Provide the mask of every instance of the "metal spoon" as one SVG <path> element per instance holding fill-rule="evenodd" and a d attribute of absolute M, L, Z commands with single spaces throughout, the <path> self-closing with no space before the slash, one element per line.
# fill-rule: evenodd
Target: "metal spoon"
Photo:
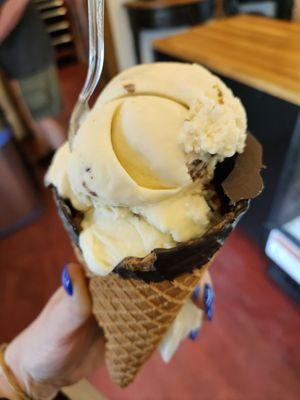
<path fill-rule="evenodd" d="M 70 149 L 72 150 L 73 141 L 77 132 L 89 109 L 89 101 L 100 79 L 103 70 L 104 58 L 104 0 L 88 0 L 88 10 L 89 32 L 89 60 L 88 71 L 85 83 L 80 93 L 76 104 L 72 113 L 69 125 L 68 138 Z"/>

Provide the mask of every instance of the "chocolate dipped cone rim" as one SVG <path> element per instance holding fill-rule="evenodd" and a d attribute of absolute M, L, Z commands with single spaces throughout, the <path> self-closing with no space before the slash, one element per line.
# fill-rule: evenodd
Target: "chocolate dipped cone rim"
<path fill-rule="evenodd" d="M 260 143 L 249 133 L 244 153 L 235 156 L 218 165 L 215 173 L 214 184 L 217 192 L 222 202 L 223 214 L 219 220 L 211 226 L 204 236 L 178 245 L 170 249 L 155 249 L 144 258 L 128 257 L 124 259 L 114 268 L 113 272 L 126 279 L 130 278 L 139 279 L 149 282 L 159 282 L 165 280 L 172 280 L 184 273 L 191 272 L 196 268 L 200 269 L 211 260 L 214 255 L 220 248 L 249 206 L 251 199 L 259 195 L 263 189 L 263 183 L 260 173 L 262 166 L 262 149 Z M 79 247 L 80 221 L 78 221 L 78 213 L 71 205 L 69 201 L 61 198 L 54 187 L 52 187 L 59 214 L 72 241 Z"/>
<path fill-rule="evenodd" d="M 260 173 L 263 165 L 263 154 L 262 147 L 258 140 L 250 133 L 247 135 L 246 146 L 244 152 L 236 157 L 234 167 L 228 176 L 221 184 L 225 194 L 230 200 L 232 204 L 234 204 L 243 199 L 252 199 L 258 196 L 262 191 L 264 187 L 263 181 Z"/>

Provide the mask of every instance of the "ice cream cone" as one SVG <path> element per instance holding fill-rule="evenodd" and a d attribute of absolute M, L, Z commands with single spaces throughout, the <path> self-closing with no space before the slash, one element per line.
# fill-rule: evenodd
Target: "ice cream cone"
<path fill-rule="evenodd" d="M 262 164 L 262 146 L 246 130 L 247 123 L 245 111 L 239 100 L 219 79 L 200 66 L 176 63 L 159 63 L 139 66 L 123 72 L 106 87 L 78 131 L 71 150 L 66 142 L 58 151 L 46 177 L 46 184 L 52 187 L 59 213 L 74 246 L 78 259 L 85 267 L 93 303 L 93 312 L 106 337 L 106 363 L 113 379 L 121 388 L 129 385 L 145 362 L 158 347 L 173 322 L 217 253 L 249 205 L 249 201 L 260 193 L 263 187 L 260 171 Z M 184 338 L 191 326 L 190 321 L 180 339 Z"/>
<path fill-rule="evenodd" d="M 115 382 L 121 387 L 125 387 L 131 383 L 142 366 L 157 348 L 163 337 L 184 303 L 191 295 L 195 287 L 201 278 L 202 274 L 209 264 L 199 270 L 195 270 L 191 273 L 187 273 L 171 281 L 146 283 L 140 280 L 132 279 L 125 280 L 112 273 L 105 278 L 97 277 L 90 279 L 90 289 L 93 301 L 93 311 L 97 320 L 104 331 L 107 342 L 106 353 L 106 362 L 111 375 Z"/>
<path fill-rule="evenodd" d="M 89 282 L 89 286 L 93 304 L 93 313 L 96 319 L 104 333 L 106 341 L 106 363 L 112 379 L 121 387 L 126 387 L 132 382 L 142 366 L 157 348 L 162 339 L 183 305 L 190 296 L 206 270 L 212 263 L 216 253 L 232 230 L 242 214 L 247 210 L 248 202 L 244 200 L 234 207 L 198 241 L 185 244 L 169 250 L 157 250 L 151 253 L 143 259 L 138 259 L 130 257 L 115 268 L 115 272 L 104 276 L 93 275 L 85 262 L 77 242 L 76 223 L 68 205 L 57 194 L 54 189 L 54 195 L 60 216 L 71 239 L 78 261 L 84 266 Z M 175 264 L 173 269 L 168 267 L 172 272 L 162 274 L 159 270 L 166 261 Z M 151 264 L 157 265 L 157 275 L 152 271 Z"/>
<path fill-rule="evenodd" d="M 148 283 L 138 279 L 124 279 L 115 274 L 110 274 L 104 277 L 96 276 L 90 277 L 89 285 L 93 303 L 93 312 L 100 326 L 104 332 L 106 340 L 106 363 L 112 378 L 120 387 L 126 387 L 132 382 L 142 366 L 157 348 L 169 327 L 185 302 L 189 298 L 205 271 L 213 261 L 211 261 L 190 273 L 186 273 L 172 280 L 165 280 L 161 282 L 152 282 Z M 85 263 L 77 247 L 75 251 L 80 262 Z"/>
<path fill-rule="evenodd" d="M 247 211 L 249 200 L 241 200 L 231 205 L 223 201 L 224 213 L 209 229 L 203 237 L 179 245 L 170 249 L 156 249 L 143 258 L 128 257 L 115 267 L 113 272 L 105 276 L 94 275 L 86 264 L 79 247 L 80 217 L 70 203 L 59 196 L 57 190 L 53 188 L 54 196 L 60 216 L 73 244 L 77 258 L 85 267 L 86 273 L 89 279 L 89 286 L 93 304 L 93 312 L 106 337 L 106 363 L 112 378 L 119 386 L 126 387 L 132 382 L 140 369 L 158 347 L 164 336 L 183 305 L 190 296 L 207 268 L 211 265 L 215 256 L 241 217 Z"/>

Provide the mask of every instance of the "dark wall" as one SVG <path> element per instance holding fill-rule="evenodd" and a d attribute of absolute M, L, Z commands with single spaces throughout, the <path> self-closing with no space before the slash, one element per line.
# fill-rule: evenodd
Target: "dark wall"
<path fill-rule="evenodd" d="M 292 0 L 274 0 L 275 3 L 277 3 L 277 17 L 283 19 L 291 19 L 293 5 L 294 1 Z M 229 15 L 235 14 L 238 13 L 238 5 L 244 3 L 256 3 L 262 2 L 265 0 L 224 0 L 223 5 L 224 3 L 224 12 Z"/>

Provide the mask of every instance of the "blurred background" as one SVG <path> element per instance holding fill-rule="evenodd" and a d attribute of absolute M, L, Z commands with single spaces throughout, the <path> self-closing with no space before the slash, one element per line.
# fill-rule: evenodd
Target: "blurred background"
<path fill-rule="evenodd" d="M 241 99 L 247 110 L 250 130 L 263 144 L 265 168 L 263 174 L 266 187 L 220 252 L 211 271 L 216 292 L 216 313 L 214 321 L 204 325 L 196 342 L 185 341 L 169 365 L 165 366 L 156 353 L 133 385 L 122 391 L 114 386 L 103 368 L 88 379 L 108 399 L 183 399 L 274 399 L 295 400 L 300 398 L 300 348 L 299 343 L 300 321 L 299 309 L 300 295 L 300 0 L 255 1 L 245 0 L 150 0 L 146 1 L 108 0 L 106 4 L 106 52 L 104 72 L 98 91 L 120 71 L 137 63 L 176 60 L 201 63 L 222 78 Z M 44 187 L 43 177 L 54 151 L 65 140 L 70 115 L 84 81 L 87 67 L 88 37 L 86 0 L 28 0 L 25 9 L 14 9 L 12 15 L 3 13 L 4 7 L 16 0 L 0 0 L 0 194 L 0 342 L 9 341 L 34 318 L 60 283 L 60 273 L 63 265 L 74 258 L 69 241 L 57 216 L 51 193 Z"/>

